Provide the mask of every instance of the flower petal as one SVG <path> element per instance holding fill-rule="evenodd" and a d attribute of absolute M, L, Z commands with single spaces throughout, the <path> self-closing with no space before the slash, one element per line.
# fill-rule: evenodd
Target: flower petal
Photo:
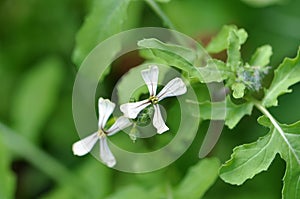
<path fill-rule="evenodd" d="M 154 109 L 153 124 L 156 129 L 157 129 L 157 133 L 160 134 L 164 133 L 164 132 L 169 130 L 169 129 L 166 125 L 162 117 L 161 112 L 159 107 L 160 106 L 156 104 L 155 106 L 154 104 Z"/>
<path fill-rule="evenodd" d="M 82 156 L 90 152 L 91 150 L 95 144 L 97 142 L 98 138 L 97 132 L 94 133 L 88 136 L 83 139 L 78 141 L 72 145 L 72 148 L 74 155 Z"/>
<path fill-rule="evenodd" d="M 112 113 L 115 107 L 115 104 L 109 100 L 107 99 L 99 98 L 98 102 L 99 116 L 98 125 L 99 129 L 103 129 L 108 119 Z"/>
<path fill-rule="evenodd" d="M 131 123 L 129 119 L 126 117 L 123 116 L 119 117 L 111 127 L 106 131 L 108 134 L 108 136 L 114 135 L 114 134 L 131 125 Z"/>
<path fill-rule="evenodd" d="M 151 96 L 155 96 L 156 94 L 157 85 L 158 81 L 158 77 L 159 71 L 157 66 L 153 65 L 154 66 L 149 66 L 149 69 L 142 70 L 141 73 L 142 76 L 148 88 L 150 95 Z"/>
<path fill-rule="evenodd" d="M 174 96 L 178 96 L 183 94 L 187 92 L 187 89 L 185 83 L 179 78 L 177 77 L 168 82 L 166 86 L 161 90 L 157 96 L 159 100 L 160 101 L 165 98 Z"/>
<path fill-rule="evenodd" d="M 124 114 L 124 116 L 132 119 L 136 118 L 139 112 L 145 108 L 152 103 L 147 99 L 138 102 L 122 104 L 120 107 L 120 109 Z"/>
<path fill-rule="evenodd" d="M 114 156 L 108 146 L 107 142 L 107 138 L 105 137 L 101 137 L 100 140 L 100 157 L 103 162 L 109 167 L 111 167 L 115 166 L 116 162 L 116 160 Z"/>

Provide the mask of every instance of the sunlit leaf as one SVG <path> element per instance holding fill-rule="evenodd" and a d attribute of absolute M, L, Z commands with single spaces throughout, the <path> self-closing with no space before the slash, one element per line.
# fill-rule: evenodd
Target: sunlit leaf
<path fill-rule="evenodd" d="M 275 71 L 273 80 L 270 86 L 266 91 L 265 89 L 265 96 L 262 102 L 263 105 L 267 107 L 276 106 L 278 105 L 278 100 L 277 98 L 281 95 L 286 93 L 290 93 L 292 91 L 289 87 L 299 82 L 300 80 L 300 50 L 299 48 L 297 56 L 293 59 L 289 58 L 286 58 Z"/>
<path fill-rule="evenodd" d="M 284 186 L 282 194 L 284 199 L 295 199 L 299 198 L 300 184 L 300 122 L 289 125 L 276 124 L 280 126 L 275 127 L 267 117 L 263 116 L 258 120 L 260 124 L 269 128 L 270 132 L 265 136 L 257 140 L 256 142 L 240 146 L 234 149 L 231 159 L 222 166 L 220 172 L 220 176 L 224 181 L 232 184 L 241 185 L 248 179 L 252 178 L 257 174 L 263 171 L 267 170 L 277 153 L 286 161 L 286 173 L 284 179 Z M 284 137 L 283 137 L 279 131 L 284 132 Z"/>
<path fill-rule="evenodd" d="M 259 47 L 252 56 L 250 62 L 248 63 L 252 66 L 264 66 L 268 65 L 270 61 L 270 57 L 272 56 L 272 47 L 269 45 L 265 45 L 260 47 Z"/>
<path fill-rule="evenodd" d="M 190 168 L 188 172 L 184 178 L 175 190 L 174 198 L 176 199 L 180 199 L 184 198 L 189 199 L 198 199 L 202 197 L 209 188 L 213 185 L 216 180 L 218 176 L 218 172 L 220 164 L 219 160 L 215 158 L 210 158 L 208 159 L 204 159 L 202 160 L 197 164 Z"/>
<path fill-rule="evenodd" d="M 11 113 L 12 121 L 16 130 L 23 134 L 27 137 L 32 140 L 37 141 L 41 128 L 45 123 L 53 110 L 58 99 L 60 89 L 63 79 L 64 74 L 62 61 L 56 58 L 49 58 L 44 60 L 38 64 L 31 70 L 18 82 L 18 86 L 12 103 L 12 109 Z"/>
<path fill-rule="evenodd" d="M 225 25 L 221 30 L 212 40 L 208 45 L 206 48 L 206 50 L 210 53 L 217 53 L 222 51 L 228 48 L 229 44 L 229 40 L 228 39 L 231 33 L 231 32 L 235 31 L 235 33 L 239 39 L 239 45 L 242 45 L 246 40 L 248 36 L 245 30 L 243 29 L 237 29 L 237 27 L 233 25 Z"/>

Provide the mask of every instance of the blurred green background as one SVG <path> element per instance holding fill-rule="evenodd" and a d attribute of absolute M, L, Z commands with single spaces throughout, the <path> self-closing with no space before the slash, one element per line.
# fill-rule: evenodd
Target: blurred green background
<path fill-rule="evenodd" d="M 95 4 L 91 1 L 77 0 L 55 0 L 51 1 L 29 0 L 0 0 L 0 155 L 0 199 L 11 198 L 122 198 L 143 195 L 139 198 L 149 198 L 146 193 L 161 191 L 168 194 L 168 186 L 176 186 L 187 172 L 188 168 L 198 162 L 197 154 L 202 140 L 201 129 L 205 129 L 208 123 L 203 121 L 196 139 L 185 155 L 165 169 L 147 174 L 128 174 L 106 168 L 90 155 L 79 158 L 72 155 L 71 146 L 79 138 L 76 132 L 72 116 L 72 88 L 78 67 L 72 61 L 72 53 L 76 43 L 76 34 L 84 22 L 85 17 Z M 273 55 L 270 66 L 277 67 L 284 57 L 294 57 L 300 43 L 300 0 L 267 0 L 263 1 L 253 0 L 172 0 L 168 3 L 158 3 L 178 30 L 205 44 L 224 24 L 235 24 L 248 32 L 249 38 L 241 51 L 246 61 L 257 47 L 267 43 L 273 46 Z M 284 174 L 284 163 L 278 156 L 269 171 L 260 174 L 240 187 L 229 185 L 218 179 L 205 195 L 206 199 L 225 198 L 245 199 L 254 197 L 275 199 L 281 197 L 282 178 Z M 255 110 L 252 116 L 245 117 L 235 129 L 230 131 L 226 127 L 217 145 L 210 155 L 218 157 L 222 162 L 228 159 L 234 146 L 253 141 L 267 131 L 255 123 L 259 113 Z M 124 29 L 149 26 L 164 26 L 160 19 L 145 2 L 136 0 L 131 2 L 127 11 L 128 15 L 124 23 Z M 281 123 L 291 123 L 300 118 L 300 113 L 297 109 L 300 97 L 300 84 L 293 86 L 294 93 L 280 97 L 280 106 L 270 110 Z M 114 70 L 109 80 L 113 82 L 119 74 Z"/>

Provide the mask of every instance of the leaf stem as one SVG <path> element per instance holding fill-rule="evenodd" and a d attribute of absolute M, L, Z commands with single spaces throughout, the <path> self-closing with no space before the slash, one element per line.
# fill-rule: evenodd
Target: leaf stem
<path fill-rule="evenodd" d="M 157 3 L 153 0 L 145 0 L 147 3 L 160 18 L 162 19 L 163 23 L 171 29 L 176 30 L 175 26 L 174 25 L 168 17 L 161 9 Z"/>
<path fill-rule="evenodd" d="M 279 133 L 288 146 L 291 151 L 295 157 L 298 163 L 299 165 L 300 163 L 300 161 L 295 151 L 289 141 L 285 135 L 284 131 L 283 130 L 280 126 L 279 124 L 269 111 L 261 104 L 257 101 L 255 100 L 251 100 L 254 104 L 256 108 L 257 108 L 267 117 L 268 117 L 271 122 L 275 128 Z"/>
<path fill-rule="evenodd" d="M 12 151 L 16 154 L 24 158 L 29 162 L 38 168 L 46 174 L 57 182 L 62 185 L 66 182 L 65 179 L 73 176 L 66 168 L 53 158 L 46 153 L 40 150 L 35 146 L 19 134 L 18 134 L 1 123 L 0 124 L 0 132 L 3 138 L 4 144 Z"/>

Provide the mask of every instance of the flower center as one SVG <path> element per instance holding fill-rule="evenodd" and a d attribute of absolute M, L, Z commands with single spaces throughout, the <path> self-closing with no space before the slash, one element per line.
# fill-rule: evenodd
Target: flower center
<path fill-rule="evenodd" d="M 158 98 L 155 96 L 150 96 L 149 99 L 152 104 L 157 104 L 158 102 Z"/>
<path fill-rule="evenodd" d="M 101 129 L 100 128 L 97 132 L 98 137 L 101 137 L 99 138 L 104 137 L 106 136 L 106 133 Z"/>

